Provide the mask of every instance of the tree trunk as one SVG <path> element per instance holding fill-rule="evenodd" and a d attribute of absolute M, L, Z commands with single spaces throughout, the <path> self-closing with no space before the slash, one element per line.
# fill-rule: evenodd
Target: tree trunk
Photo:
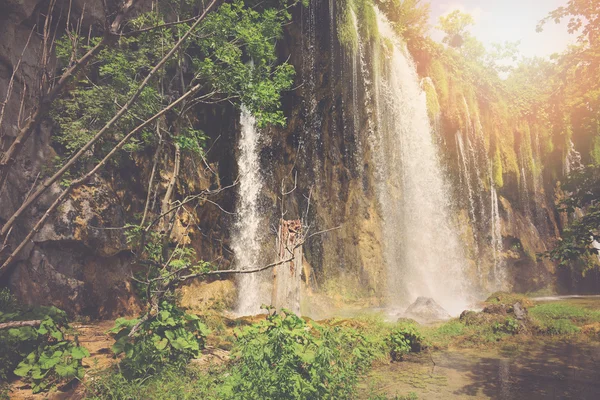
<path fill-rule="evenodd" d="M 300 314 L 300 298 L 301 276 L 303 263 L 302 236 L 302 226 L 300 220 L 281 220 L 276 243 L 279 261 L 287 260 L 292 257 L 294 258 L 275 267 L 273 271 L 273 280 L 272 305 L 277 309 L 285 308 L 297 314 Z"/>

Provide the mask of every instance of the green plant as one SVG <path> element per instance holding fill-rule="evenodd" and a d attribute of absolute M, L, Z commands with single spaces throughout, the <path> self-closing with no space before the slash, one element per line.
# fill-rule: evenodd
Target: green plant
<path fill-rule="evenodd" d="M 393 330 L 388 338 L 388 342 L 390 347 L 390 355 L 393 361 L 402 361 L 404 356 L 412 352 L 420 352 L 425 346 L 423 337 L 414 326 L 410 325 Z"/>
<path fill-rule="evenodd" d="M 6 367 L 12 368 L 18 363 L 13 373 L 30 382 L 34 393 L 44 391 L 58 384 L 67 383 L 74 379 L 82 379 L 85 373 L 82 364 L 82 359 L 89 356 L 89 352 L 77 343 L 77 338 L 73 341 L 68 339 L 68 332 L 69 328 L 66 314 L 62 311 L 53 307 L 37 309 L 25 312 L 17 312 L 10 314 L 0 314 L 0 321 L 42 319 L 38 327 L 28 326 L 10 329 L 0 334 L 1 351 L 4 368 L 0 369 L 3 378 L 7 379 L 7 372 Z"/>
<path fill-rule="evenodd" d="M 234 365 L 229 376 L 225 381 L 221 391 L 223 397 L 234 399 L 337 399 L 354 397 L 359 376 L 368 369 L 376 353 L 375 347 L 365 336 L 354 329 L 338 327 L 324 327 L 314 323 L 308 323 L 299 317 L 283 309 L 281 313 L 271 313 L 265 321 L 251 326 L 238 333 L 239 337 L 234 349 Z"/>
<path fill-rule="evenodd" d="M 125 375 L 129 378 L 137 378 L 155 373 L 168 365 L 177 368 L 184 367 L 190 359 L 199 357 L 209 331 L 205 324 L 196 315 L 186 313 L 171 303 L 165 301 L 161 305 L 156 315 L 142 321 L 138 319 L 128 320 L 124 318 L 120 318 L 115 321 L 115 327 L 110 330 L 116 341 L 112 348 L 116 356 L 123 353 L 124 357 L 121 362 L 121 367 Z M 136 331 L 130 336 L 135 326 Z"/>
<path fill-rule="evenodd" d="M 0 312 L 13 312 L 17 307 L 17 303 L 16 299 L 12 294 L 8 288 L 0 288 Z"/>
<path fill-rule="evenodd" d="M 492 325 L 492 329 L 494 333 L 505 333 L 513 335 L 517 334 L 521 331 L 521 326 L 517 320 L 508 316 L 503 322 L 496 322 Z"/>

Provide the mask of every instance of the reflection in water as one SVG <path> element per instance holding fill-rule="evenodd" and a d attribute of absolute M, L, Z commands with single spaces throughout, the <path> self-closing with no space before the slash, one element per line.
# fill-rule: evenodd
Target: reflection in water
<path fill-rule="evenodd" d="M 560 399 L 595 400 L 600 398 L 600 344 L 553 342 L 521 343 L 498 350 L 457 350 L 427 354 L 405 362 L 381 366 L 374 369 L 368 379 L 371 385 L 366 391 L 393 396 L 415 392 L 419 399 L 499 399 L 513 400 Z"/>

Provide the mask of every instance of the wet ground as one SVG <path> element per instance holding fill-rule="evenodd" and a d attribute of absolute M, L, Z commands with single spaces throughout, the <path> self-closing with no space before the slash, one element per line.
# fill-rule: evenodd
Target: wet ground
<path fill-rule="evenodd" d="M 415 393 L 420 400 L 435 399 L 481 399 L 522 400 L 551 399 L 600 400 L 600 343 L 572 342 L 537 337 L 526 341 L 507 344 L 500 348 L 485 350 L 451 350 L 422 354 L 400 363 L 376 366 L 361 387 L 361 398 L 368 398 L 375 395 L 402 396 Z M 541 297 L 535 301 L 541 303 L 559 301 L 594 309 L 600 310 L 600 296 Z"/>

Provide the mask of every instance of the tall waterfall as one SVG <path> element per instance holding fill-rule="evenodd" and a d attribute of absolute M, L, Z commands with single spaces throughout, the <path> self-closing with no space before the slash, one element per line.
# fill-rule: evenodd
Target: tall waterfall
<path fill-rule="evenodd" d="M 374 56 L 376 68 L 375 87 L 378 127 L 376 140 L 371 141 L 375 147 L 377 168 L 383 173 L 378 180 L 378 194 L 382 208 L 390 306 L 404 306 L 421 296 L 432 297 L 452 313 L 458 313 L 469 303 L 464 252 L 456 228 L 451 221 L 451 196 L 444 178 L 432 127 L 428 116 L 425 94 L 420 86 L 415 66 L 404 46 L 383 14 L 377 11 L 377 21 L 382 44 L 376 48 Z"/>
<path fill-rule="evenodd" d="M 255 118 L 243 106 L 240 119 L 241 135 L 238 147 L 238 160 L 239 182 L 237 201 L 237 215 L 232 236 L 232 246 L 234 254 L 234 263 L 238 269 L 250 269 L 258 267 L 261 246 L 260 237 L 260 229 L 261 219 L 259 211 L 259 195 L 264 183 L 260 174 L 259 145 L 259 132 L 256 128 Z M 261 274 L 240 274 L 238 278 L 238 291 L 237 312 L 241 315 L 259 314 L 262 302 L 261 289 Z"/>

